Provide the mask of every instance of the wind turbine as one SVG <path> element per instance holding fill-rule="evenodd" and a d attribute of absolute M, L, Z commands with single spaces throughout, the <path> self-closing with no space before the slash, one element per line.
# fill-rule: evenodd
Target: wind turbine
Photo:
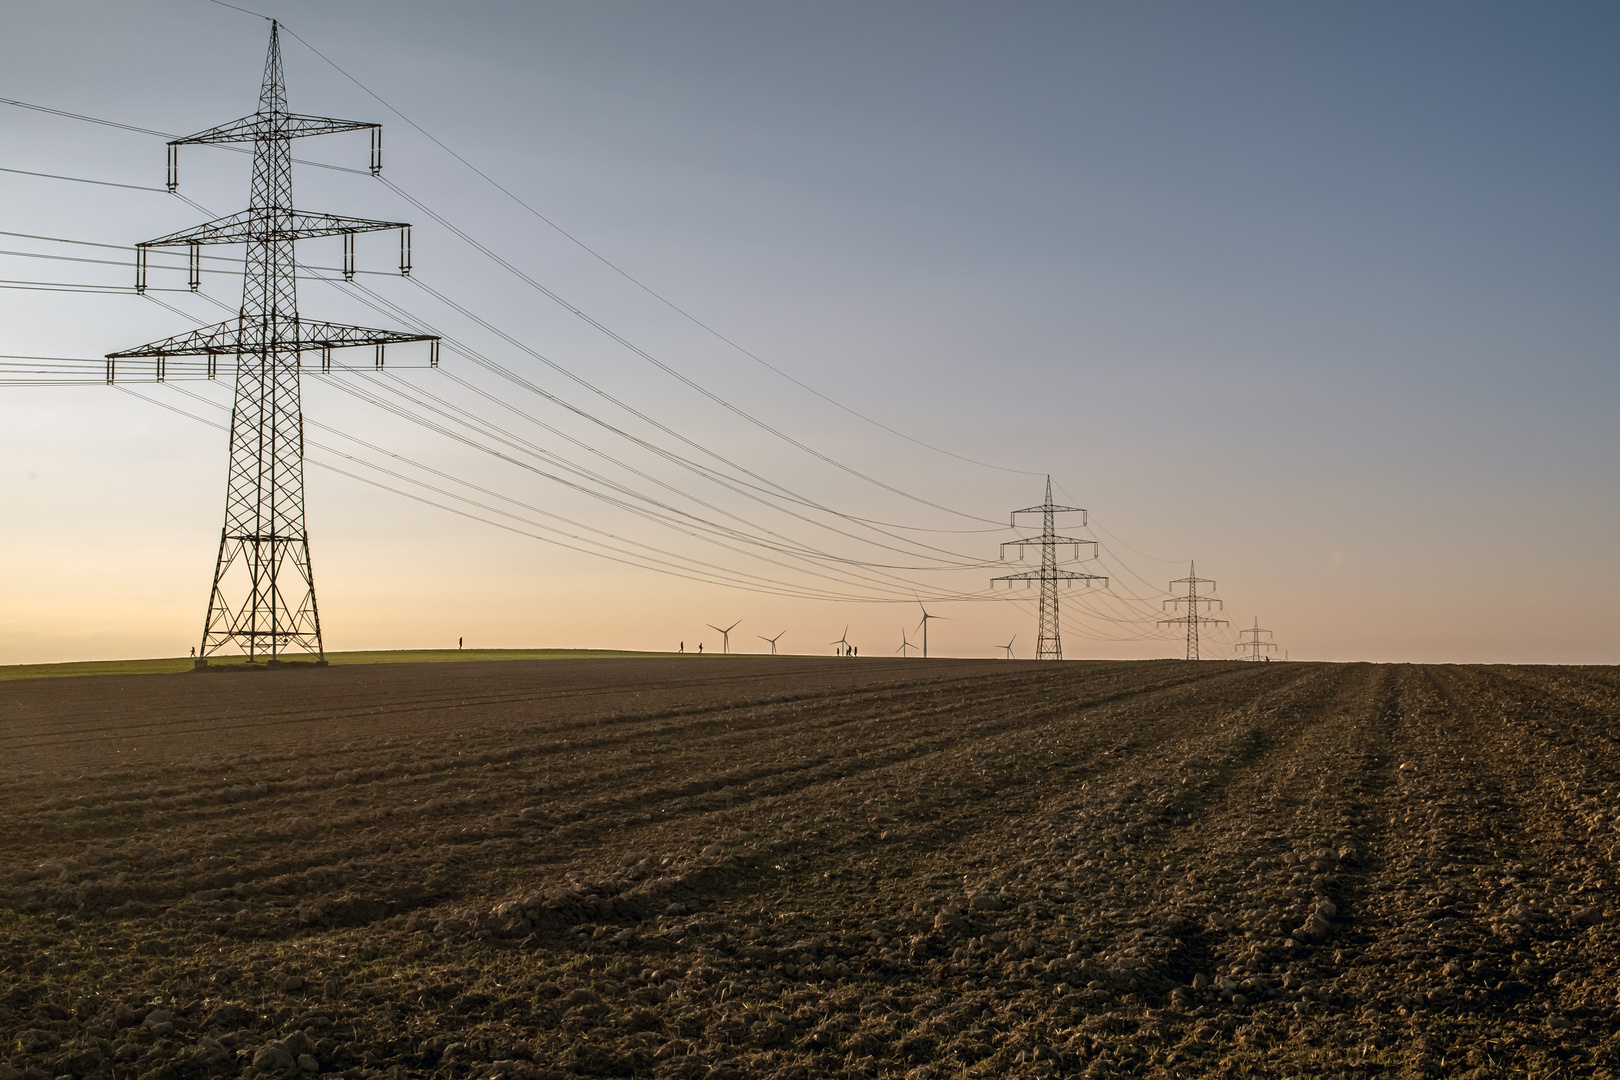
<path fill-rule="evenodd" d="M 904 650 L 917 647 L 908 641 L 903 627 L 901 628 L 902 636 L 902 645 L 895 651 L 900 653 L 904 657 L 910 655 Z"/>
<path fill-rule="evenodd" d="M 847 652 L 848 648 L 847 636 L 848 624 L 840 638 L 828 643 L 841 646 L 840 656 Z"/>
<path fill-rule="evenodd" d="M 757 635 L 760 639 L 769 642 L 771 646 L 771 655 L 777 655 L 777 642 L 781 636 L 785 636 L 785 630 L 773 638 L 768 638 L 761 635 Z"/>
<path fill-rule="evenodd" d="M 923 632 L 922 654 L 925 659 L 928 655 L 927 636 L 927 622 L 932 619 L 943 619 L 947 617 L 934 616 L 926 612 L 926 608 L 922 606 L 919 600 L 919 606 L 922 611 L 922 619 L 919 625 Z"/>
<path fill-rule="evenodd" d="M 1010 660 L 1013 658 L 1012 649 L 1013 642 L 1016 642 L 1016 633 L 1005 646 L 997 646 L 1006 650 L 1006 658 Z"/>
<path fill-rule="evenodd" d="M 729 653 L 729 631 L 741 623 L 739 619 L 729 627 L 725 628 L 721 628 L 712 624 L 705 624 L 712 628 L 723 634 L 723 654 Z"/>

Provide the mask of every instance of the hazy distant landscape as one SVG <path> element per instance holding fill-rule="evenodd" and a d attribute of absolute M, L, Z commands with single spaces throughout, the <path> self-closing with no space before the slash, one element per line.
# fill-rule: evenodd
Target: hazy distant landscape
<path fill-rule="evenodd" d="M 12 1038 L 0 1075 L 173 1078 L 236 1075 L 790 1077 L 827 1076 L 1611 1076 L 1620 1051 L 1614 889 L 1620 677 L 1614 669 L 1133 662 L 858 661 L 739 658 L 554 659 L 28 680 L 1 683 L 0 1026 Z"/>

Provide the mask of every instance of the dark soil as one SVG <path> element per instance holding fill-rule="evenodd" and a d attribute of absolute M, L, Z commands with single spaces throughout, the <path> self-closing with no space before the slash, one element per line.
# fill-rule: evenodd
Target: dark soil
<path fill-rule="evenodd" d="M 1445 1076 L 1616 1076 L 1620 827 L 1620 675 L 1615 669 L 1203 663 L 1063 663 L 686 658 L 407 665 L 0 683 L 0 1079 L 82 1076 L 171 1080 L 243 1074 L 478 1077 Z"/>

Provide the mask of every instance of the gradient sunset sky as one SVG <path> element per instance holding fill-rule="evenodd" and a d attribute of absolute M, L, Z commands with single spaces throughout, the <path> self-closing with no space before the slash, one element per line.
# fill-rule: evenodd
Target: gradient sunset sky
<path fill-rule="evenodd" d="M 845 627 L 865 656 L 892 654 L 928 603 L 932 652 L 965 656 L 1033 653 L 1032 602 L 991 596 L 1009 511 L 1039 502 L 1049 472 L 1059 501 L 1090 509 L 1101 558 L 1075 567 L 1110 577 L 1109 594 L 1065 599 L 1066 657 L 1179 656 L 1180 638 L 1154 624 L 1167 584 L 1196 559 L 1234 625 L 1212 634 L 1205 655 L 1232 656 L 1233 631 L 1258 618 L 1293 659 L 1595 663 L 1620 662 L 1620 12 L 1614 3 L 316 3 L 244 3 L 281 20 L 291 109 L 384 123 L 387 185 L 360 173 L 299 167 L 294 188 L 301 208 L 414 222 L 414 279 L 363 274 L 369 294 L 314 280 L 299 285 L 305 315 L 399 327 L 387 303 L 457 339 L 441 370 L 306 381 L 310 532 L 328 649 L 475 646 L 717 649 L 721 627 L 740 619 L 733 648 L 824 653 Z M 229 382 L 0 389 L 0 663 L 182 654 L 199 638 L 223 509 L 225 447 L 224 424 Z M 179 136 L 255 109 L 269 23 L 207 0 L 13 0 L 0 33 L 0 97 Z M 206 218 L 171 194 L 0 172 L 2 281 L 129 285 L 128 252 L 79 244 L 131 245 Z M 241 299 L 236 267 L 215 262 L 200 296 L 65 293 L 0 287 L 0 354 L 91 359 L 223 318 Z M 164 138 L 0 104 L 0 168 L 162 189 Z M 185 147 L 179 192 L 215 216 L 246 205 L 247 158 L 221 150 Z M 297 157 L 364 170 L 363 135 L 301 142 Z M 628 565 L 538 539 L 548 528 L 637 553 Z M 708 526 L 674 529 L 642 512 L 654 505 L 748 534 L 717 545 Z M 484 425 L 459 441 L 417 422 L 435 407 Z M 360 237 L 361 269 L 391 270 L 393 237 Z M 303 262 L 336 267 L 336 240 L 300 244 Z M 531 282 L 475 251 L 422 207 L 475 238 Z M 729 487 L 671 461 L 666 451 L 702 459 Z M 184 270 L 158 269 L 153 284 L 184 289 Z M 533 389 L 479 367 L 466 350 L 504 367 Z M 725 400 L 704 397 L 640 352 Z"/>

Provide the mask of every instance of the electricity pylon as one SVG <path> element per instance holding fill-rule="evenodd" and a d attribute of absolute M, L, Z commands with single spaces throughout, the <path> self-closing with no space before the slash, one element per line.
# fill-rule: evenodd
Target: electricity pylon
<path fill-rule="evenodd" d="M 1267 651 L 1274 652 L 1279 648 L 1273 641 L 1262 640 L 1261 635 L 1272 636 L 1272 631 L 1259 628 L 1257 616 L 1252 627 L 1239 631 L 1239 638 L 1245 638 L 1235 646 L 1237 652 L 1249 651 L 1248 660 L 1260 661 Z"/>
<path fill-rule="evenodd" d="M 723 637 L 723 654 L 729 654 L 729 632 L 741 623 L 739 619 L 730 626 L 725 628 L 718 627 L 713 624 L 706 624 L 710 628 L 722 633 Z"/>
<path fill-rule="evenodd" d="M 1054 505 L 1052 501 L 1051 481 L 1048 475 L 1045 500 L 1042 505 L 1013 511 L 1010 518 L 1011 526 L 1016 529 L 1018 515 L 1042 514 L 1042 533 L 1038 536 L 1001 544 L 1001 556 L 1004 560 L 1007 547 L 1018 547 L 1021 559 L 1027 546 L 1039 546 L 1041 550 L 1041 569 L 995 578 L 991 582 L 1023 582 L 1026 588 L 1031 581 L 1039 581 L 1041 589 L 1036 659 L 1062 660 L 1059 620 L 1059 585 L 1064 582 L 1083 581 L 1090 588 L 1094 582 L 1108 582 L 1106 577 L 1058 569 L 1057 548 L 1073 546 L 1077 560 L 1081 545 L 1097 546 L 1095 541 L 1058 536 L 1055 532 L 1055 515 L 1061 513 L 1079 513 L 1083 527 L 1087 522 L 1085 509 Z"/>
<path fill-rule="evenodd" d="M 1175 580 L 1170 583 L 1172 594 L 1176 585 L 1186 585 L 1188 590 L 1185 596 L 1175 596 L 1163 602 L 1166 606 L 1187 604 L 1187 615 L 1160 621 L 1159 625 L 1185 625 L 1187 634 L 1186 660 L 1200 660 L 1199 625 L 1227 625 L 1226 620 L 1205 617 L 1200 615 L 1200 604 L 1214 605 L 1213 609 L 1218 609 L 1223 605 L 1219 599 L 1198 596 L 1198 586 L 1204 584 L 1214 587 L 1216 583 L 1210 579 L 1202 579 L 1196 576 L 1195 564 L 1190 563 L 1189 578 Z"/>
<path fill-rule="evenodd" d="M 380 124 L 292 114 L 287 109 L 278 25 L 273 22 L 257 113 L 169 143 L 168 188 L 177 187 L 177 154 L 179 146 L 252 143 L 253 166 L 249 209 L 137 245 L 136 288 L 144 293 L 149 248 L 189 247 L 195 286 L 200 245 L 245 244 L 243 296 L 238 318 L 108 356 L 109 381 L 118 359 L 151 356 L 161 366 L 168 356 L 205 356 L 212 376 L 220 356 L 236 357 L 235 399 L 232 413 L 225 517 L 197 666 L 206 667 L 208 656 L 234 644 L 252 658 L 266 652 L 272 665 L 288 650 L 299 650 L 325 662 L 304 511 L 303 432 L 300 392 L 301 354 L 320 350 L 324 370 L 334 348 L 374 345 L 379 368 L 387 343 L 430 341 L 436 360 L 438 337 L 301 319 L 297 310 L 294 244 L 300 238 L 344 236 L 345 275 L 352 273 L 354 233 L 401 229 L 401 273 L 409 274 L 408 224 L 294 210 L 291 197 L 291 139 L 357 130 L 371 132 L 371 171 L 380 173 Z"/>

